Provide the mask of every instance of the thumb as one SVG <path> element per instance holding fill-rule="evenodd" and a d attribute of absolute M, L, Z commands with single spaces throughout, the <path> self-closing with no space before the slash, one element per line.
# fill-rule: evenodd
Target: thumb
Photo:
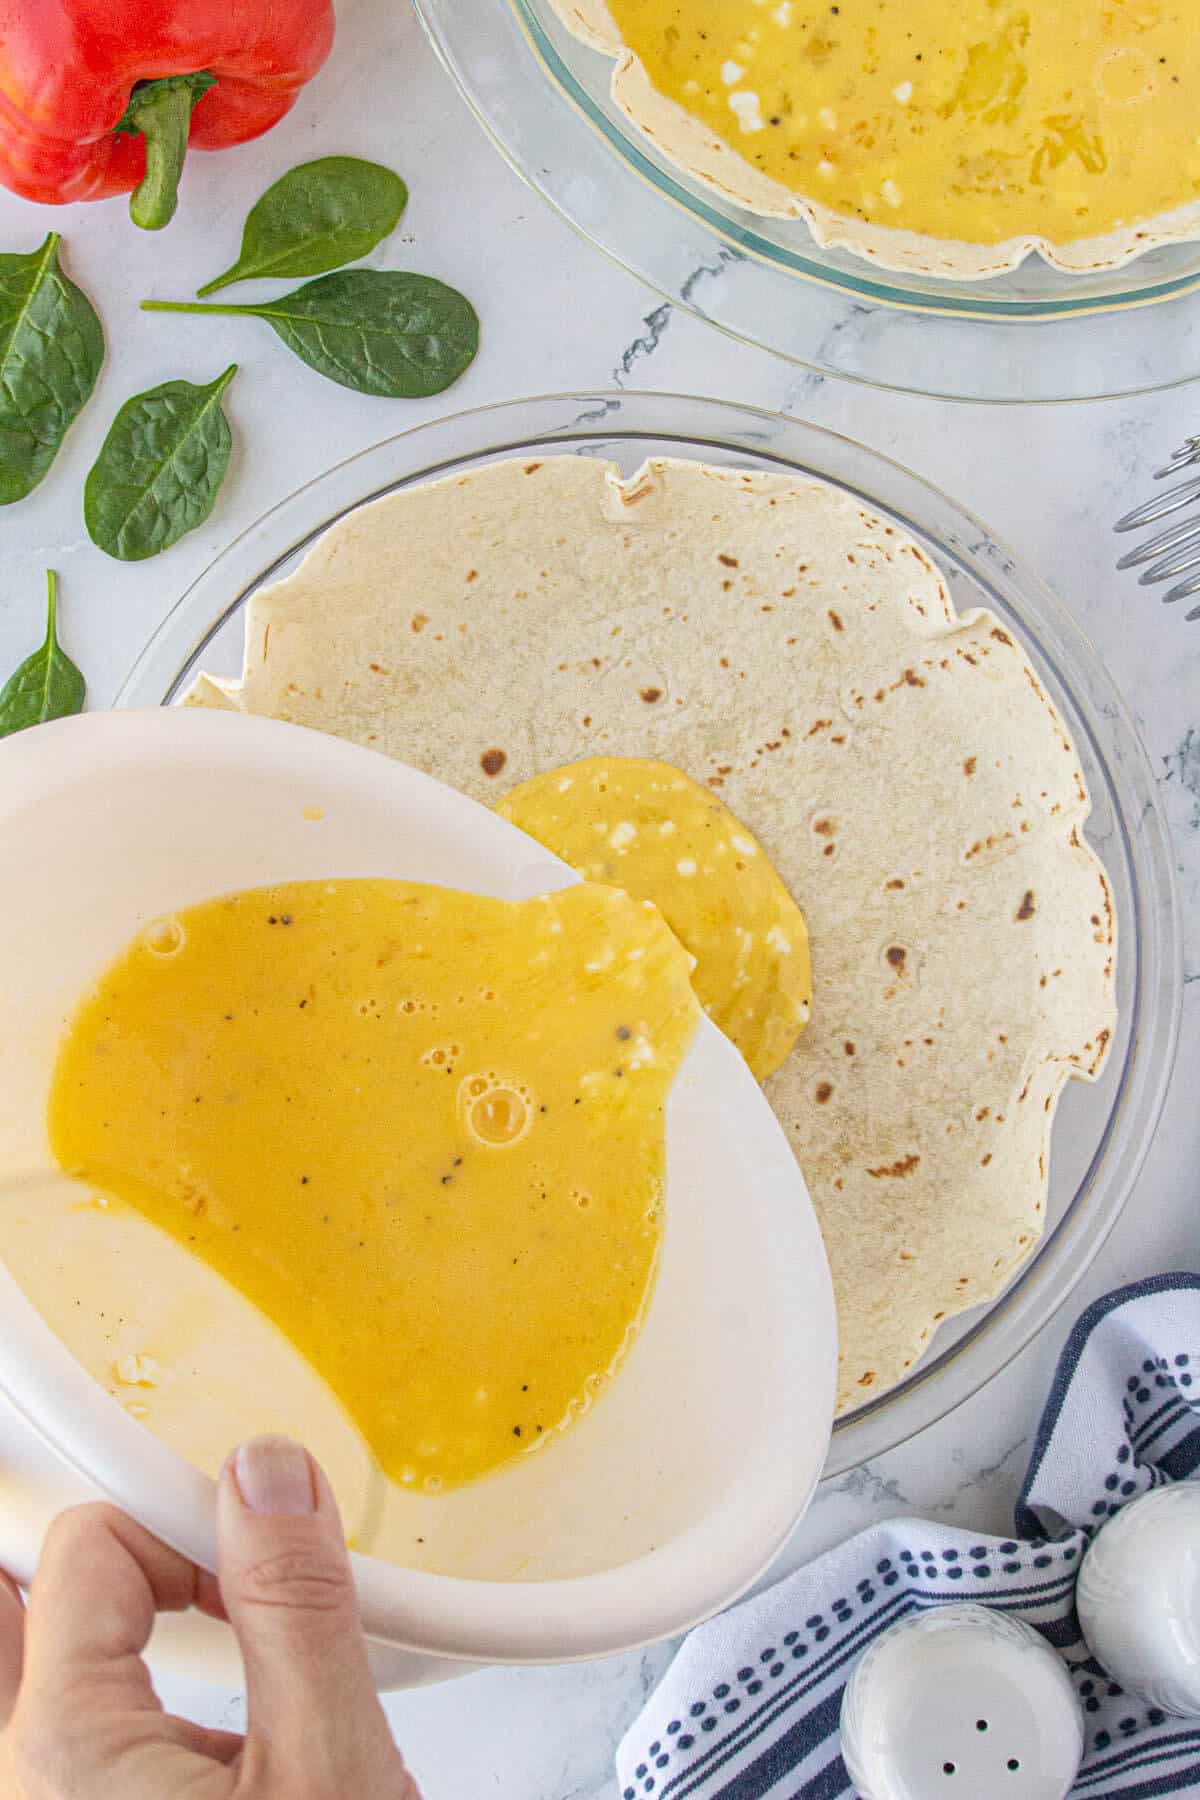
<path fill-rule="evenodd" d="M 248 1708 L 245 1772 L 273 1793 L 276 1783 L 303 1777 L 307 1794 L 404 1793 L 401 1764 L 370 1675 L 354 1585 L 336 1503 L 327 1478 L 303 1448 L 287 1439 L 266 1437 L 244 1444 L 226 1464 L 219 1487 L 219 1576 L 223 1603 L 239 1642 L 246 1671 Z"/>

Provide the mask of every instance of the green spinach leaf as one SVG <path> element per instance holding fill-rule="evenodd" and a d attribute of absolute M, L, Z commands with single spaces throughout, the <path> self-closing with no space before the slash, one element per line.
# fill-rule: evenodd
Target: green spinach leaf
<path fill-rule="evenodd" d="M 234 363 L 207 387 L 176 379 L 132 398 L 119 411 L 85 484 L 84 511 L 88 532 L 96 546 L 117 559 L 138 562 L 162 552 L 204 521 L 212 511 L 228 465 L 233 440 L 220 398 L 238 370 Z"/>
<path fill-rule="evenodd" d="M 17 502 L 31 492 L 47 473 L 69 428 L 91 394 L 104 359 L 104 340 L 99 318 L 84 292 L 64 275 L 59 263 L 60 235 L 51 232 L 39 249 L 29 255 L 0 254 L 0 505 Z"/>
<path fill-rule="evenodd" d="M 395 271 L 351 270 L 321 277 L 274 301 L 252 304 L 143 301 L 143 311 L 217 313 L 264 318 L 289 348 L 317 372 L 353 390 L 391 398 L 426 397 L 443 391 L 463 373 L 478 352 L 479 320 L 469 301 L 455 290 L 430 277 Z"/>
<path fill-rule="evenodd" d="M 45 639 L 41 647 L 24 661 L 0 690 L 0 739 L 34 725 L 81 712 L 86 698 L 86 687 L 83 675 L 58 644 L 56 615 L 57 605 L 57 575 L 52 571 L 47 572 L 47 626 Z"/>
<path fill-rule="evenodd" d="M 408 199 L 406 184 L 385 166 L 351 157 L 332 156 L 305 163 L 287 173 L 263 194 L 247 216 L 239 257 L 232 267 L 197 291 L 203 297 L 236 282 L 254 278 L 291 278 L 317 275 L 363 257 L 396 227 Z"/>

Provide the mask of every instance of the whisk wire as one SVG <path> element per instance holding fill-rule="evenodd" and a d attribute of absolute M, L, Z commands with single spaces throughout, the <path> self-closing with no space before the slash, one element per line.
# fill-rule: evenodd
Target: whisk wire
<path fill-rule="evenodd" d="M 1192 516 L 1176 522 L 1118 558 L 1118 570 L 1140 568 L 1139 584 L 1143 586 L 1174 583 L 1162 597 L 1164 604 L 1171 604 L 1200 595 L 1200 518 Z M 1113 528 L 1118 534 L 1144 529 L 1200 503 L 1200 475 L 1196 475 L 1126 512 Z M 1164 466 L 1154 473 L 1158 482 L 1200 464 L 1200 434 L 1189 437 Z M 1200 618 L 1200 604 L 1185 614 L 1189 622 Z"/>

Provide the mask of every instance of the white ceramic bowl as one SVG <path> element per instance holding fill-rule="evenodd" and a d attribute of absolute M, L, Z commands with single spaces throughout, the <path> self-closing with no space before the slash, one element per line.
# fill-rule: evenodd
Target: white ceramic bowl
<path fill-rule="evenodd" d="M 365 1626 L 382 1643 L 416 1653 L 410 1678 L 429 1678 L 429 1660 L 540 1662 L 597 1656 L 672 1634 L 728 1603 L 761 1573 L 805 1509 L 829 1446 L 836 1354 L 833 1302 L 820 1234 L 796 1163 L 761 1091 L 729 1043 L 705 1020 L 670 1095 L 666 1226 L 660 1275 L 646 1322 L 613 1389 L 552 1449 L 439 1500 L 413 1496 L 427 1541 L 422 1569 L 355 1557 Z M 460 794 L 372 752 L 275 722 L 182 710 L 84 716 L 23 733 L 0 744 L 0 930 L 4 942 L 0 1004 L 0 1243 L 19 1216 L 36 1228 L 39 1205 L 60 1210 L 54 1256 L 70 1256 L 71 1209 L 45 1139 L 46 1094 L 62 1024 L 87 985 L 144 920 L 221 892 L 287 879 L 391 875 L 519 899 L 577 879 L 531 840 Z M 212 1479 L 144 1427 L 83 1368 L 7 1273 L 0 1274 L 0 1393 L 68 1466 L 201 1565 L 215 1562 Z M 245 1427 L 312 1423 L 349 1510 L 361 1511 L 362 1448 L 291 1349 L 167 1238 L 133 1220 L 124 1262 L 101 1282 L 98 1250 L 79 1261 L 82 1311 L 164 1306 L 163 1296 L 218 1308 L 193 1345 L 204 1374 L 191 1396 L 235 1440 Z"/>

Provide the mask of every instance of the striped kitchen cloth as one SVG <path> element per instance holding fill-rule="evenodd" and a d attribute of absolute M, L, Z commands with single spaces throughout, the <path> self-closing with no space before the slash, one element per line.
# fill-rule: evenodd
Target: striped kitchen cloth
<path fill-rule="evenodd" d="M 1019 1499 L 1011 1538 L 987 1537 L 917 1519 L 896 1519 L 869 1529 L 772 1588 L 694 1631 L 617 1752 L 618 1790 L 625 1800 L 826 1800 L 853 1794 L 840 1752 L 838 1723 L 844 1685 L 860 1653 L 873 1637 L 907 1614 L 967 1599 L 1015 1614 L 1037 1628 L 1067 1661 L 1084 1711 L 1087 1751 L 1073 1794 L 1085 1800 L 1200 1793 L 1200 1723 L 1170 1717 L 1124 1693 L 1090 1655 L 1080 1633 L 1074 1603 L 1075 1574 L 1092 1533 L 1127 1501 L 1153 1487 L 1194 1476 L 1200 1466 L 1200 1278 L 1173 1273 L 1133 1284 L 1098 1301 L 1081 1316 L 1060 1360 Z"/>

